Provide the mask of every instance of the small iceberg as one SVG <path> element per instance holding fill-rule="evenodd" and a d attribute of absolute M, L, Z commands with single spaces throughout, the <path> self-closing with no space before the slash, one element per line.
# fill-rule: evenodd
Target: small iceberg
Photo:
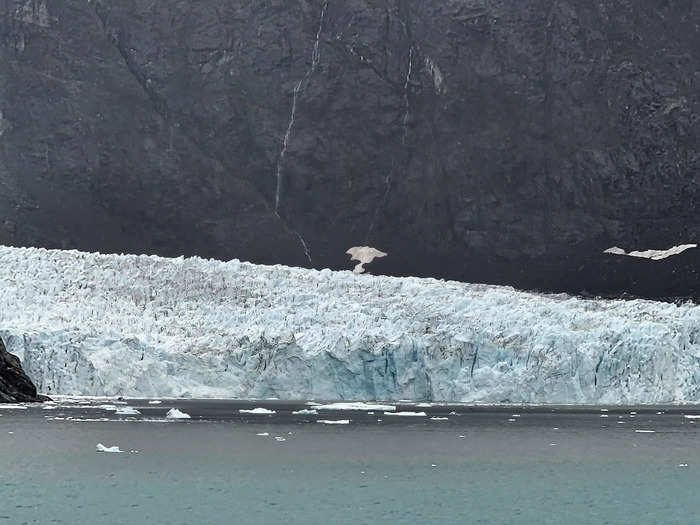
<path fill-rule="evenodd" d="M 126 406 L 124 406 L 117 409 L 116 408 L 115 414 L 118 415 L 139 415 L 142 413 L 132 407 Z"/>
<path fill-rule="evenodd" d="M 655 433 L 655 430 L 644 430 L 639 429 L 635 430 L 635 433 Z"/>
<path fill-rule="evenodd" d="M 240 409 L 239 412 L 242 413 L 252 414 L 263 415 L 275 414 L 277 412 L 276 411 L 260 407 L 252 409 Z"/>
<path fill-rule="evenodd" d="M 375 404 L 360 402 L 337 402 L 335 403 L 320 405 L 314 405 L 314 408 L 321 410 L 354 411 L 395 411 L 396 407 L 392 405 Z"/>
<path fill-rule="evenodd" d="M 450 419 L 447 417 L 431 417 L 430 420 L 435 421 L 446 421 Z"/>
<path fill-rule="evenodd" d="M 98 443 L 96 446 L 96 451 L 98 452 L 111 453 L 120 453 L 122 452 L 118 446 L 114 446 L 108 447 L 102 444 L 103 443 Z"/>
<path fill-rule="evenodd" d="M 280 436 L 276 436 L 275 439 L 276 441 L 281 442 L 287 441 L 286 440 L 286 438 Z"/>
<path fill-rule="evenodd" d="M 264 437 L 269 436 L 269 433 L 267 432 L 260 432 L 262 433 L 257 433 L 256 436 L 260 436 Z"/>
<path fill-rule="evenodd" d="M 181 411 L 176 408 L 172 408 L 167 412 L 166 417 L 168 419 L 190 419 L 191 417 L 190 415 Z"/>
<path fill-rule="evenodd" d="M 162 403 L 162 401 L 158 400 L 151 400 L 147 403 L 150 405 L 157 405 Z"/>
<path fill-rule="evenodd" d="M 384 412 L 384 415 L 402 416 L 409 417 L 425 417 L 428 415 L 424 412 L 403 411 L 401 412 Z"/>
<path fill-rule="evenodd" d="M 291 413 L 294 415 L 316 415 L 318 414 L 317 410 L 313 409 L 300 409 L 302 410 L 294 411 Z"/>
<path fill-rule="evenodd" d="M 689 419 L 700 419 L 700 415 L 684 415 L 684 418 Z"/>
<path fill-rule="evenodd" d="M 348 425 L 350 421 L 350 420 L 345 419 L 343 420 L 318 420 L 317 423 L 329 425 Z"/>

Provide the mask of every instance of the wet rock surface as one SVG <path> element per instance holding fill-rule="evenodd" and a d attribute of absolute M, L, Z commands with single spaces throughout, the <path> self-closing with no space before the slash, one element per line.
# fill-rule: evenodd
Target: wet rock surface
<path fill-rule="evenodd" d="M 699 249 L 660 262 L 601 254 L 613 245 L 636 251 L 698 241 L 700 184 L 700 5 L 696 2 L 536 0 L 449 0 L 245 1 L 241 0 L 118 2 L 75 0 L 9 0 L 0 11 L 0 197 L 0 243 L 117 252 L 197 255 L 350 270 L 345 251 L 352 246 L 370 245 L 390 254 L 368 267 L 374 273 L 427 276 L 506 284 L 533 289 L 609 295 L 629 294 L 653 297 L 700 297 Z"/>
<path fill-rule="evenodd" d="M 36 388 L 32 382 L 22 369 L 20 361 L 17 357 L 12 354 L 8 353 L 2 340 L 0 338 L 0 403 L 31 402 L 38 402 L 50 399 L 45 396 L 37 394 Z"/>

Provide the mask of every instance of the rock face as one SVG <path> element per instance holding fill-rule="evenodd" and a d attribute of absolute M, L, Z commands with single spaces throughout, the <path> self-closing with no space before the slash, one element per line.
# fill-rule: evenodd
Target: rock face
<path fill-rule="evenodd" d="M 2 340 L 0 338 L 0 403 L 33 402 L 48 400 L 46 396 L 38 395 L 36 388 L 32 382 L 22 369 L 20 361 L 16 356 L 8 353 Z"/>
<path fill-rule="evenodd" d="M 391 255 L 372 264 L 372 273 L 429 276 L 574 292 L 700 297 L 699 249 L 662 261 L 635 260 L 601 253 L 614 245 L 642 251 L 696 242 L 700 236 L 700 148 L 700 3 L 691 1 L 575 0 L 216 0 L 206 1 L 7 0 L 0 8 L 0 229 L 0 243 L 135 253 L 182 254 L 345 269 L 347 246 L 373 245 Z"/>

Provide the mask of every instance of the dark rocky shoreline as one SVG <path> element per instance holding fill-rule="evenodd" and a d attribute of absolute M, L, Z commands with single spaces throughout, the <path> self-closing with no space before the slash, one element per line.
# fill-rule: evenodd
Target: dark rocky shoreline
<path fill-rule="evenodd" d="M 35 386 L 28 376 L 23 372 L 20 360 L 15 356 L 7 351 L 2 339 L 0 339 L 0 403 L 39 402 L 50 400 L 47 396 L 37 394 L 37 390 Z"/>

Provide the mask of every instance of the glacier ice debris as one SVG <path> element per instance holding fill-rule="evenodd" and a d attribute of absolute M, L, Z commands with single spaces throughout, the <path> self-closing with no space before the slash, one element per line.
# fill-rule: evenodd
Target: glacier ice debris
<path fill-rule="evenodd" d="M 167 412 L 166 417 L 166 419 L 190 419 L 191 417 L 190 415 L 184 412 L 183 412 L 176 408 L 172 408 Z"/>
<path fill-rule="evenodd" d="M 99 254 L 0 246 L 0 336 L 40 391 L 52 395 L 267 399 L 383 400 L 485 403 L 595 403 L 600 404 L 695 403 L 700 400 L 700 308 L 691 302 L 681 305 L 642 300 L 600 300 L 522 292 L 506 287 L 424 279 L 358 275 L 348 271 L 338 272 L 189 258 Z"/>
<path fill-rule="evenodd" d="M 98 443 L 96 446 L 96 451 L 98 452 L 109 453 L 120 453 L 122 452 L 118 446 L 111 446 L 111 447 L 103 445 L 102 443 Z"/>

